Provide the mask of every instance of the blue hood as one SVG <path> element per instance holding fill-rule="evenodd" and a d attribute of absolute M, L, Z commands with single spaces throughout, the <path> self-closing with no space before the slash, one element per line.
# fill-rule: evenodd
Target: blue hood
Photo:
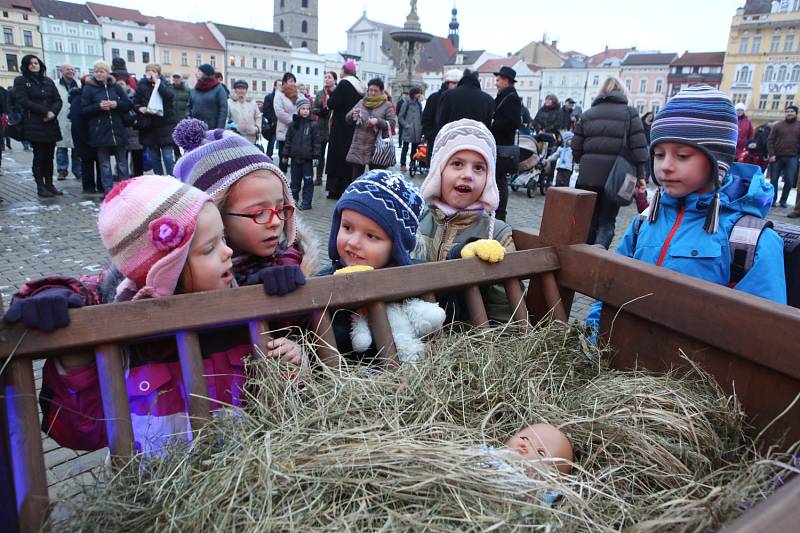
<path fill-rule="evenodd" d="M 720 190 L 720 198 L 721 204 L 733 210 L 762 218 L 766 218 L 772 203 L 774 194 L 772 185 L 766 181 L 763 173 L 757 165 L 742 163 L 733 163 L 731 168 Z"/>

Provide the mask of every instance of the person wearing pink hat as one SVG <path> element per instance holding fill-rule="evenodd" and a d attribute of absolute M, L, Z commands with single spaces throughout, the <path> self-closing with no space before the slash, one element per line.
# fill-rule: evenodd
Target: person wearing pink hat
<path fill-rule="evenodd" d="M 226 245 L 221 215 L 208 195 L 169 176 L 145 176 L 121 182 L 111 190 L 102 204 L 98 220 L 100 236 L 122 280 L 114 289 L 115 302 L 164 297 L 175 294 L 227 289 L 235 285 L 232 269 L 232 250 Z M 158 453 L 172 441 L 192 438 L 177 348 L 173 339 L 159 339 L 128 347 L 125 354 L 125 372 L 136 450 L 145 453 Z M 93 450 L 107 446 L 107 437 L 97 372 L 92 354 L 76 354 L 47 360 L 43 370 L 42 398 L 44 426 L 51 437 L 61 445 L 72 449 Z M 204 367 L 213 410 L 225 405 L 239 405 L 245 377 L 244 360 L 253 352 L 248 336 L 241 329 L 232 328 L 199 335 Z M 49 286 L 15 306 L 20 315 L 40 311 L 43 318 L 49 316 L 41 303 L 58 300 L 66 289 Z M 271 341 L 267 356 L 280 357 L 293 364 L 299 364 L 303 356 L 300 347 L 287 337 Z M 98 303 L 97 299 L 80 301 L 82 293 L 77 291 L 65 298 L 69 304 Z M 56 325 L 61 328 L 69 323 L 68 317 Z"/>

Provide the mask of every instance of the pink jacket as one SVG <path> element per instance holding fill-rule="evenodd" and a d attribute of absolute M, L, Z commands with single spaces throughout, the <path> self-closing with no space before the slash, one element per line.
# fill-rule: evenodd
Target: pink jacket
<path fill-rule="evenodd" d="M 737 154 L 746 149 L 748 141 L 754 138 L 754 131 L 751 120 L 745 115 L 738 117 L 738 131 L 736 151 Z"/>

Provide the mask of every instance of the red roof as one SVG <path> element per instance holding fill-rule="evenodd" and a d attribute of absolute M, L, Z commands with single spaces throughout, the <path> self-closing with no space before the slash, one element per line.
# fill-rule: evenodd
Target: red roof
<path fill-rule="evenodd" d="M 488 59 L 476 69 L 476 72 L 481 73 L 491 73 L 498 72 L 502 66 L 506 66 L 511 67 L 521 60 L 521 58 L 516 56 L 512 56 L 508 57 L 495 59 Z"/>
<path fill-rule="evenodd" d="M 671 64 L 674 66 L 722 66 L 724 62 L 725 52 L 706 52 L 694 53 L 686 52 Z"/>
<path fill-rule="evenodd" d="M 97 17 L 105 17 L 116 20 L 125 21 L 131 21 L 143 24 L 149 24 L 148 17 L 147 17 L 137 10 L 117 7 L 89 2 L 86 4 Z"/>
<path fill-rule="evenodd" d="M 613 58 L 623 59 L 627 54 L 636 49 L 632 48 L 613 49 L 607 48 L 603 51 L 588 58 L 588 63 L 593 66 L 598 66 L 607 60 Z"/>
<path fill-rule="evenodd" d="M 529 68 L 531 71 L 536 72 L 543 70 L 543 67 L 537 64 L 533 63 L 527 63 L 528 68 Z"/>
<path fill-rule="evenodd" d="M 174 20 L 161 17 L 149 17 L 149 21 L 155 25 L 156 39 L 156 44 L 219 50 L 225 50 L 217 40 L 205 24 Z"/>

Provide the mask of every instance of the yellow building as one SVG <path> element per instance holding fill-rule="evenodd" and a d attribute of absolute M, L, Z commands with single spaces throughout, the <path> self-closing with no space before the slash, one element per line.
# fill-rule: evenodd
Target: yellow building
<path fill-rule="evenodd" d="M 557 41 L 553 41 L 549 44 L 545 42 L 546 37 L 543 37 L 542 41 L 532 41 L 520 50 L 514 55 L 523 58 L 526 62 L 535 64 L 545 68 L 559 68 L 571 55 L 568 53 L 563 53 L 558 50 L 557 45 Z M 587 59 L 583 56 L 576 59 Z"/>
<path fill-rule="evenodd" d="M 42 41 L 39 29 L 39 16 L 34 10 L 30 0 L 0 0 L 0 26 L 2 26 L 3 38 L 0 45 L 0 85 L 5 88 L 12 86 L 15 78 L 20 75 L 21 58 L 28 54 L 34 54 L 43 59 Z M 47 76 L 54 77 L 53 71 L 48 71 Z"/>
<path fill-rule="evenodd" d="M 205 24 L 188 22 L 166 19 L 162 17 L 150 17 L 149 20 L 154 24 L 156 33 L 155 44 L 155 57 L 153 62 L 161 65 L 163 75 L 169 78 L 175 73 L 179 73 L 187 80 L 190 87 L 194 86 L 196 69 L 203 64 L 209 64 L 217 70 L 225 74 L 225 49 L 217 40 Z"/>
<path fill-rule="evenodd" d="M 773 2 L 762 0 L 747 0 L 744 7 L 738 9 L 732 21 L 724 64 L 721 90 L 730 95 L 735 103 L 742 102 L 746 104 L 748 117 L 756 124 L 782 119 L 785 106 L 800 101 L 800 1 L 786 0 Z"/>

